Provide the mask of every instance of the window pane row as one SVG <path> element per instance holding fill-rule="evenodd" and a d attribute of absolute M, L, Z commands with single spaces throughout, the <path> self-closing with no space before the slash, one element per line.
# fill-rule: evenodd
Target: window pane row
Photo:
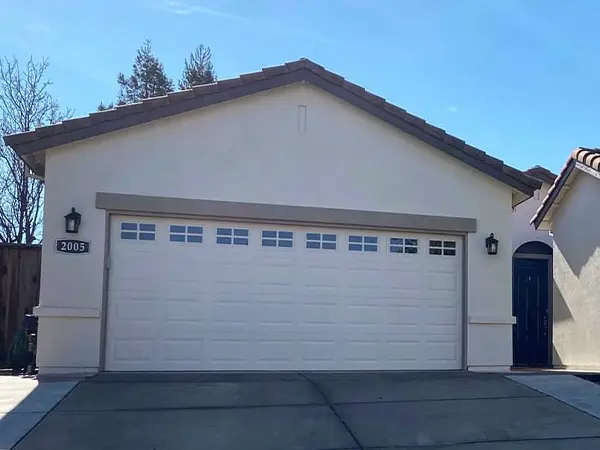
<path fill-rule="evenodd" d="M 120 227 L 120 237 L 124 240 L 135 240 L 152 241 L 156 240 L 156 224 L 132 222 L 121 222 Z M 187 243 L 203 243 L 203 226 L 174 224 L 169 226 L 169 238 L 171 242 Z M 234 228 L 218 227 L 216 231 L 216 243 L 226 245 L 249 245 L 249 230 L 244 228 Z M 282 230 L 263 230 L 261 242 L 262 247 L 294 248 L 294 232 Z M 337 234 L 327 233 L 307 232 L 305 236 L 307 249 L 337 250 Z M 378 236 L 360 235 L 348 235 L 348 250 L 360 252 L 378 252 L 379 240 Z M 418 254 L 418 238 L 389 237 L 389 252 L 395 254 Z M 439 240 L 429 240 L 429 255 L 456 256 L 457 242 L 452 240 Z"/>
<path fill-rule="evenodd" d="M 444 240 L 429 240 L 429 255 L 456 256 L 456 241 Z"/>
<path fill-rule="evenodd" d="M 121 239 L 128 240 L 135 240 L 154 241 L 156 234 L 156 225 L 147 223 L 127 222 L 122 222 L 120 225 L 120 235 Z"/>
<path fill-rule="evenodd" d="M 177 242 L 184 243 L 182 242 L 193 243 L 203 243 L 203 226 L 170 225 L 169 227 L 170 234 L 168 239 L 172 242 Z"/>
<path fill-rule="evenodd" d="M 306 234 L 306 248 L 313 249 L 335 250 L 337 245 L 336 246 L 337 237 L 335 234 L 327 233 L 316 233 L 312 232 Z"/>
<path fill-rule="evenodd" d="M 262 230 L 262 240 L 261 244 L 265 247 L 272 247 L 293 248 L 293 232 L 288 231 L 266 230 Z"/>

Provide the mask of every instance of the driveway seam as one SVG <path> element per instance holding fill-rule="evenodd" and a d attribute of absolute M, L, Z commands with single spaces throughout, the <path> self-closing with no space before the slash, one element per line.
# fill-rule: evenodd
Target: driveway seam
<path fill-rule="evenodd" d="M 278 408 L 303 407 L 318 407 L 327 406 L 322 403 L 309 403 L 299 404 L 279 404 L 257 405 L 252 405 L 202 406 L 189 406 L 155 407 L 121 408 L 93 409 L 72 409 L 56 411 L 57 414 L 70 414 L 89 413 L 137 412 L 178 411 L 209 410 L 242 409 Z"/>
<path fill-rule="evenodd" d="M 494 400 L 507 400 L 530 399 L 535 398 L 537 399 L 546 397 L 544 395 L 534 395 L 530 396 L 509 396 L 487 397 L 481 397 L 453 398 L 431 399 L 420 399 L 398 400 L 378 400 L 356 401 L 348 401 L 332 402 L 333 405 L 345 405 L 368 404 L 374 404 L 405 403 L 418 403 L 441 402 L 447 402 L 458 401 L 462 402 L 471 401 Z"/>
<path fill-rule="evenodd" d="M 292 407 L 311 407 L 320 406 L 339 405 L 343 406 L 350 405 L 357 405 L 407 403 L 423 403 L 434 402 L 457 401 L 471 401 L 517 399 L 538 398 L 544 398 L 544 395 L 534 395 L 536 396 L 498 397 L 493 397 L 446 399 L 412 400 L 390 400 L 338 402 L 329 402 L 327 399 L 323 402 L 301 403 L 254 404 L 246 405 L 218 405 L 196 406 L 167 406 L 161 407 L 155 406 L 127 408 L 64 409 L 55 411 L 60 414 L 68 414 L 104 412 L 138 412 L 145 411 L 210 410 L 237 409 Z M 318 390 L 321 397 L 325 396 Z"/>
<path fill-rule="evenodd" d="M 452 447 L 468 445 L 485 444 L 522 442 L 555 441 L 578 440 L 599 439 L 600 435 L 596 435 L 592 436 L 581 436 L 563 437 L 529 438 L 504 439 L 488 440 L 463 441 L 459 442 L 450 442 L 430 444 L 423 444 L 404 446 L 390 445 L 392 446 L 376 446 L 363 448 L 362 450 L 384 450 L 388 449 L 392 450 L 401 448 L 402 449 L 412 449 L 431 448 L 433 449 L 447 447 Z"/>
<path fill-rule="evenodd" d="M 555 396 L 549 393 L 542 391 L 541 388 L 537 388 L 524 384 L 513 378 L 509 378 L 509 375 L 504 377 L 522 386 L 524 386 L 549 398 L 551 398 L 561 403 L 578 412 L 583 413 L 596 420 L 600 420 L 600 416 L 579 407 L 572 403 L 571 403 L 564 399 Z M 589 382 L 588 383 L 596 384 L 597 383 Z M 573 374 L 569 376 L 574 376 Z"/>
<path fill-rule="evenodd" d="M 342 418 L 333 405 L 315 381 L 305 374 L 303 372 L 298 374 L 308 381 L 311 385 L 319 394 L 321 396 L 332 412 L 348 433 L 355 442 L 360 450 L 364 450 L 365 448 L 358 439 L 354 432 L 353 432 L 349 426 Z"/>
<path fill-rule="evenodd" d="M 22 436 L 14 443 L 10 450 L 14 449 L 43 422 L 46 417 L 55 410 L 58 406 L 62 402 L 73 393 L 79 384 L 79 380 L 71 388 L 68 393 L 61 398 L 58 402 L 44 414 L 36 424 L 32 427 Z"/>

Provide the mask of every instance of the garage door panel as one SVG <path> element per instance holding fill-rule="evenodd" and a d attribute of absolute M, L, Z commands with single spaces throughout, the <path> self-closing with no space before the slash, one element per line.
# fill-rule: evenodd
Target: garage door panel
<path fill-rule="evenodd" d="M 120 340 L 114 344 L 114 357 L 116 361 L 127 361 L 131 362 L 138 361 L 151 361 L 153 353 L 153 348 L 155 348 L 155 344 L 153 340 L 146 339 L 142 340 L 138 339 L 130 339 L 126 340 Z"/>
<path fill-rule="evenodd" d="M 112 306 L 112 310 L 115 318 L 119 320 L 132 322 L 148 320 L 154 320 L 157 318 L 158 312 L 156 308 L 154 308 L 154 302 L 138 300 L 136 301 L 127 301 Z"/>
<path fill-rule="evenodd" d="M 219 324 L 247 324 L 254 315 L 253 313 L 254 309 L 253 305 L 249 303 L 240 301 L 236 301 L 234 302 L 213 304 L 209 311 L 208 310 L 209 319 L 212 323 Z"/>
<path fill-rule="evenodd" d="M 202 320 L 207 314 L 207 308 L 199 300 L 199 298 L 182 300 L 184 299 L 169 299 L 168 303 L 171 306 L 166 308 L 161 308 L 162 312 L 161 317 L 166 321 L 178 322 L 191 320 L 195 321 Z"/>
<path fill-rule="evenodd" d="M 160 342 L 165 341 L 181 342 L 186 341 L 192 341 L 201 342 L 207 339 L 207 328 L 205 323 L 189 321 L 191 322 L 178 322 L 176 323 L 170 322 L 159 324 L 155 327 L 155 339 Z"/>
<path fill-rule="evenodd" d="M 111 336 L 110 342 L 112 346 L 121 341 L 146 339 L 156 333 L 156 320 L 143 321 L 137 320 L 135 321 L 130 321 L 127 327 L 109 327 L 107 331 Z"/>
<path fill-rule="evenodd" d="M 439 342 L 429 342 L 425 345 L 425 349 L 431 356 L 430 361 L 445 361 L 449 363 L 455 360 L 458 355 L 458 349 L 456 343 L 451 343 Z"/>
<path fill-rule="evenodd" d="M 201 362 L 205 357 L 205 352 L 202 340 L 187 339 L 185 340 L 165 340 L 162 346 L 163 353 L 165 356 L 165 361 L 169 362 L 181 362 L 185 363 L 194 362 Z"/>
<path fill-rule="evenodd" d="M 299 305 L 297 317 L 303 317 L 302 322 L 308 325 L 319 324 L 335 324 L 339 318 L 339 308 L 336 303 L 324 304 L 318 304 L 310 303 L 310 304 Z"/>
<path fill-rule="evenodd" d="M 426 308 L 426 313 L 423 315 L 429 324 L 451 325 L 455 324 L 458 318 L 458 309 L 453 305 L 448 306 L 430 306 Z"/>
<path fill-rule="evenodd" d="M 461 237 L 451 237 L 456 243 L 456 256 L 429 255 L 429 240 L 450 239 L 446 236 L 303 227 L 224 223 L 153 218 L 116 217 L 112 219 L 106 366 L 108 370 L 269 370 L 454 369 L 460 367 L 461 335 Z M 121 240 L 118 235 L 121 220 L 156 224 L 156 241 Z M 169 242 L 169 225 L 173 223 L 203 227 L 203 243 Z M 283 230 L 293 232 L 293 248 L 261 247 L 263 230 Z M 249 229 L 248 245 L 217 244 L 216 229 L 225 227 Z M 336 234 L 336 250 L 306 248 L 306 233 Z M 377 252 L 349 251 L 348 244 L 349 235 L 378 237 Z M 390 253 L 390 237 L 418 239 L 418 253 Z"/>

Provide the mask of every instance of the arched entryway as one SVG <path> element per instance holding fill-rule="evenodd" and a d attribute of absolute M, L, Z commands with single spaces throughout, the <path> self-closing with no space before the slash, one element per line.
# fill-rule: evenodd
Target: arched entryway
<path fill-rule="evenodd" d="M 543 242 L 534 241 L 525 243 L 518 247 L 513 256 L 513 314 L 516 318 L 516 323 L 513 328 L 513 362 L 514 366 L 539 367 L 546 367 L 551 365 L 551 333 L 552 303 L 551 299 L 552 259 L 552 248 Z"/>

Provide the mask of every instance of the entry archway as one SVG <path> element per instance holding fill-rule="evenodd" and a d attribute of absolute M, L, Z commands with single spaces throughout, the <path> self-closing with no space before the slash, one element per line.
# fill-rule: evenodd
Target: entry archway
<path fill-rule="evenodd" d="M 551 289 L 552 271 L 552 248 L 543 242 L 537 241 L 529 241 L 518 247 L 513 255 L 513 314 L 516 318 L 516 323 L 513 328 L 513 362 L 514 366 L 539 367 L 546 367 L 551 365 L 552 320 L 552 293 Z"/>

